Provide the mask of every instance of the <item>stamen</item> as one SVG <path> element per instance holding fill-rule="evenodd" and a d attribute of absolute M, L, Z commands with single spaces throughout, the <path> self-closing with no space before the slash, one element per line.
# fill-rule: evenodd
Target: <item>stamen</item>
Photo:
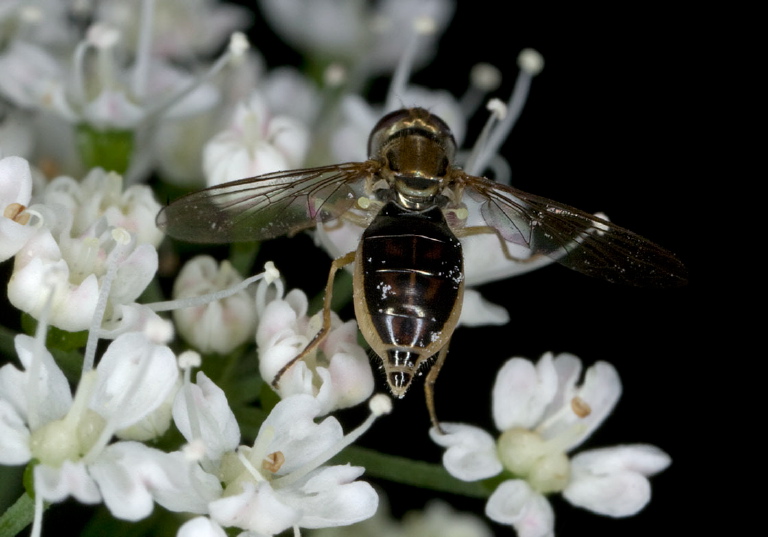
<path fill-rule="evenodd" d="M 39 317 L 35 331 L 32 361 L 29 368 L 29 377 L 30 381 L 26 388 L 28 408 L 28 422 L 31 430 L 35 430 L 41 426 L 40 418 L 38 410 L 39 405 L 41 356 L 45 350 L 45 343 L 47 335 L 48 323 L 52 302 L 56 292 L 57 280 L 52 277 L 48 283 L 48 295 Z"/>
<path fill-rule="evenodd" d="M 117 29 L 105 24 L 100 23 L 96 23 L 89 28 L 86 35 L 86 42 L 92 46 L 96 51 L 97 73 L 96 79 L 99 81 L 99 89 L 97 93 L 105 89 L 114 87 L 117 81 L 115 74 L 115 60 L 112 50 L 120 39 L 120 33 Z"/>
<path fill-rule="evenodd" d="M 281 468 L 285 461 L 285 457 L 283 453 L 279 451 L 277 451 L 268 455 L 263 459 L 262 464 L 262 469 L 269 472 L 274 474 Z"/>
<path fill-rule="evenodd" d="M 472 117 L 480 106 L 485 96 L 489 93 L 496 90 L 500 86 L 502 78 L 500 70 L 494 66 L 488 63 L 478 63 L 471 68 L 470 75 L 470 86 L 460 100 L 460 107 L 465 117 Z"/>
<path fill-rule="evenodd" d="M 207 447 L 201 439 L 196 439 L 180 448 L 186 460 L 190 463 L 187 468 L 190 483 L 200 497 L 205 497 L 207 493 L 208 489 L 206 485 L 200 481 L 195 471 L 197 467 L 196 463 L 200 463 L 204 470 L 209 473 L 214 473 L 215 469 L 207 456 Z"/>
<path fill-rule="evenodd" d="M 203 305 L 232 296 L 241 290 L 246 288 L 251 284 L 265 277 L 265 273 L 260 273 L 244 280 L 226 289 L 198 296 L 166 301 L 152 303 L 145 305 L 154 312 L 159 312 Z"/>
<path fill-rule="evenodd" d="M 591 408 L 589 404 L 584 400 L 577 396 L 571 399 L 571 408 L 576 415 L 581 418 L 585 418 L 591 414 Z"/>
<path fill-rule="evenodd" d="M 255 301 L 257 316 L 260 319 L 268 303 L 274 300 L 279 300 L 283 298 L 284 294 L 284 286 L 282 280 L 280 279 L 279 272 L 271 261 L 265 264 L 265 281 L 259 284 L 256 291 Z M 271 285 L 275 290 L 274 295 L 267 299 L 267 293 Z"/>
<path fill-rule="evenodd" d="M 199 367 L 201 362 L 201 358 L 199 354 L 193 351 L 185 351 L 179 355 L 178 360 L 179 367 L 183 368 L 183 384 L 182 388 L 187 409 L 187 413 L 190 423 L 191 435 L 194 440 L 202 439 L 200 423 L 191 387 L 191 372 L 193 367 Z"/>
<path fill-rule="evenodd" d="M 385 103 L 384 112 L 387 113 L 400 108 L 400 99 L 405 93 L 408 82 L 412 71 L 414 58 L 418 49 L 419 41 L 421 37 L 435 32 L 436 26 L 435 21 L 428 17 L 419 17 L 412 22 L 412 32 L 408 43 L 399 62 L 393 75 L 392 80 Z"/>
<path fill-rule="evenodd" d="M 347 71 L 345 67 L 338 63 L 331 63 L 325 70 L 323 74 L 323 81 L 325 86 L 331 88 L 336 88 L 341 86 L 347 80 Z"/>
<path fill-rule="evenodd" d="M 521 69 L 511 96 L 507 104 L 508 112 L 505 118 L 501 120 L 489 137 L 488 143 L 477 159 L 474 170 L 479 170 L 478 174 L 487 167 L 492 157 L 496 154 L 519 117 L 528 95 L 532 78 L 543 68 L 543 60 L 540 54 L 532 49 L 525 49 L 518 55 L 518 64 Z"/>
<path fill-rule="evenodd" d="M 19 203 L 14 202 L 6 206 L 3 212 L 3 216 L 21 225 L 26 225 L 30 219 L 30 215 L 26 211 L 26 207 Z"/>
<path fill-rule="evenodd" d="M 147 85 L 149 69 L 152 57 L 151 52 L 153 33 L 153 21 L 155 9 L 155 4 L 154 0 L 143 0 L 140 11 L 139 33 L 132 79 L 132 92 L 136 99 L 140 101 L 145 97 Z"/>
<path fill-rule="evenodd" d="M 172 322 L 156 318 L 150 318 L 142 331 L 152 343 L 159 345 L 165 345 L 171 342 L 174 336 L 174 326 Z"/>
<path fill-rule="evenodd" d="M 186 371 L 191 369 L 200 367 L 202 360 L 200 354 L 195 351 L 191 350 L 187 350 L 179 354 L 178 359 L 178 364 L 180 368 Z"/>
<path fill-rule="evenodd" d="M 70 82 L 72 101 L 81 105 L 86 102 L 85 76 L 87 72 L 85 64 L 85 56 L 89 47 L 88 43 L 84 40 L 77 43 L 73 55 L 73 67 Z"/>
<path fill-rule="evenodd" d="M 120 400 L 115 402 L 115 406 L 119 408 L 128 399 L 140 391 L 141 386 L 145 381 L 148 369 L 152 361 L 152 356 L 148 353 L 143 353 L 129 385 L 127 389 L 122 392 Z M 103 450 L 108 444 L 117 429 L 117 425 L 113 414 L 106 422 L 98 438 L 93 444 L 85 455 L 82 460 L 87 463 L 92 462 Z M 92 376 L 96 377 L 95 371 Z"/>
<path fill-rule="evenodd" d="M 30 537 L 41 537 L 42 527 L 43 503 L 43 499 L 41 494 L 35 494 L 34 505 L 34 510 L 33 525 Z"/>
<path fill-rule="evenodd" d="M 107 306 L 112 283 L 114 281 L 124 249 L 131 243 L 131 235 L 125 230 L 121 228 L 117 228 L 112 231 L 112 237 L 116 244 L 114 248 L 107 258 L 107 271 L 102 279 L 96 307 L 92 318 L 87 341 L 82 371 L 85 373 L 92 370 L 94 365 L 95 359 L 96 348 L 100 335 L 101 327 Z"/>
<path fill-rule="evenodd" d="M 272 481 L 274 487 L 287 486 L 294 483 L 329 460 L 345 448 L 353 443 L 368 431 L 378 417 L 389 413 L 392 409 L 392 403 L 390 398 L 384 394 L 376 394 L 369 400 L 369 406 L 371 413 L 363 423 L 350 433 L 344 437 L 337 443 L 318 455 L 302 467 L 289 474 L 278 478 Z"/>
<path fill-rule="evenodd" d="M 24 23 L 32 25 L 36 24 L 41 21 L 43 17 L 43 13 L 42 9 L 38 6 L 23 6 L 19 12 L 19 19 Z"/>
<path fill-rule="evenodd" d="M 482 173 L 483 169 L 476 166 L 481 155 L 483 155 L 493 128 L 497 122 L 503 120 L 507 114 L 507 109 L 503 102 L 495 98 L 489 101 L 486 107 L 491 113 L 478 138 L 474 145 L 471 153 L 465 164 L 464 168 L 469 175 L 478 175 Z"/>
<path fill-rule="evenodd" d="M 86 43 L 97 49 L 109 49 L 116 45 L 120 38 L 120 34 L 118 30 L 106 24 L 100 23 L 95 23 L 86 31 Z"/>
<path fill-rule="evenodd" d="M 44 218 L 42 214 L 36 210 L 29 208 L 25 208 L 24 214 L 30 215 L 30 218 L 34 217 L 34 220 L 31 225 L 38 229 L 39 229 L 43 226 L 45 222 Z"/>
<path fill-rule="evenodd" d="M 280 277 L 280 273 L 272 261 L 267 261 L 264 266 L 264 277 L 267 284 L 271 284 L 276 281 L 278 281 Z"/>
<path fill-rule="evenodd" d="M 239 59 L 243 56 L 250 46 L 248 41 L 244 34 L 240 32 L 234 32 L 231 37 L 228 49 L 222 55 L 208 70 L 191 82 L 184 88 L 178 91 L 153 108 L 149 110 L 143 121 L 148 121 L 160 115 L 194 91 L 205 83 L 212 79 L 230 63 L 237 63 Z"/>
<path fill-rule="evenodd" d="M 532 77 L 538 74 L 544 69 L 544 60 L 542 55 L 535 50 L 530 48 L 527 48 L 522 50 L 518 56 L 518 65 L 523 71 L 528 72 Z"/>
<path fill-rule="evenodd" d="M 242 449 L 237 449 L 237 456 L 240 461 L 248 472 L 253 478 L 256 482 L 265 482 L 266 480 L 264 476 L 255 468 L 247 456 L 244 454 Z"/>

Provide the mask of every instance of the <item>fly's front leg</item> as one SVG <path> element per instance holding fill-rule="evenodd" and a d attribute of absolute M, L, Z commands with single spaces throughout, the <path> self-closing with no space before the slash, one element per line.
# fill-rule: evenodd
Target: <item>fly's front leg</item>
<path fill-rule="evenodd" d="M 465 228 L 459 229 L 455 231 L 456 236 L 460 238 L 473 235 L 488 234 L 494 234 L 498 239 L 505 257 L 509 260 L 518 263 L 523 263 L 523 264 L 536 262 L 545 257 L 543 254 L 534 254 L 527 258 L 519 258 L 512 255 L 508 249 L 507 242 L 496 228 L 489 226 L 471 226 Z"/>
<path fill-rule="evenodd" d="M 439 352 L 436 361 L 431 368 L 426 378 L 424 386 L 427 406 L 431 421 L 433 425 L 440 434 L 445 434 L 439 423 L 436 413 L 434 399 L 434 386 L 438 375 L 445 361 L 450 344 L 450 339 Z"/>
<path fill-rule="evenodd" d="M 353 251 L 333 261 L 329 273 L 324 300 L 322 321 L 322 325 L 319 331 L 301 352 L 282 367 L 277 373 L 271 383 L 272 387 L 277 389 L 281 378 L 285 373 L 289 369 L 298 361 L 302 359 L 315 349 L 325 338 L 329 332 L 331 327 L 331 305 L 333 285 L 336 272 L 341 268 L 354 261 L 355 257 L 355 252 Z"/>

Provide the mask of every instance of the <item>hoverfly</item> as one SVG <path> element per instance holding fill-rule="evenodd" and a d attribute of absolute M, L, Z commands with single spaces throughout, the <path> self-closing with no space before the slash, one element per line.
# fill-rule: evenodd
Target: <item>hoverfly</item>
<path fill-rule="evenodd" d="M 444 360 L 461 311 L 464 282 L 462 247 L 457 237 L 486 233 L 495 234 L 506 253 L 506 242 L 528 247 L 533 256 L 547 256 L 574 270 L 611 281 L 655 287 L 682 285 L 686 280 L 686 268 L 673 254 L 640 236 L 586 212 L 467 173 L 453 164 L 457 144 L 446 122 L 421 107 L 395 111 L 381 118 L 368 139 L 368 161 L 280 172 L 234 181 L 186 195 L 161 210 L 156 223 L 172 237 L 192 242 L 211 243 L 263 240 L 291 234 L 340 218 L 365 228 L 357 249 L 333 261 L 324 303 L 323 327 L 305 349 L 276 375 L 273 387 L 288 368 L 318 344 L 330 328 L 330 292 L 336 270 L 354 261 L 353 286 L 355 313 L 362 334 L 381 361 L 391 393 L 402 398 L 416 376 L 428 370 L 424 389 L 431 421 L 440 430 L 434 406 L 434 383 Z M 486 226 L 466 226 L 462 211 L 464 194 L 481 203 L 481 213 Z"/>

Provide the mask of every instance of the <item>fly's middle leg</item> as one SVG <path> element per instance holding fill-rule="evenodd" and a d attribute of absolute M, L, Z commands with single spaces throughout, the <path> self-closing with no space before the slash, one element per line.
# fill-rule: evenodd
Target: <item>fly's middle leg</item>
<path fill-rule="evenodd" d="M 325 293 L 321 328 L 313 338 L 302 351 L 283 366 L 277 373 L 271 383 L 272 387 L 277 389 L 281 378 L 285 373 L 289 369 L 297 362 L 301 360 L 316 348 L 323 341 L 330 331 L 331 325 L 331 306 L 333 285 L 336 272 L 341 268 L 351 263 L 355 260 L 355 252 L 353 251 L 333 261 L 330 269 Z"/>

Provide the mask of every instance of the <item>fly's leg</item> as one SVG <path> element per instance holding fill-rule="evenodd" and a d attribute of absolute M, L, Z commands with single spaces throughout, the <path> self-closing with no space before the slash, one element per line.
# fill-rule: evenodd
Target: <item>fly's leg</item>
<path fill-rule="evenodd" d="M 509 251 L 506 240 L 505 240 L 497 229 L 491 226 L 472 226 L 461 229 L 455 230 L 456 236 L 460 238 L 473 235 L 488 234 L 495 234 L 498 239 L 504 255 L 508 260 L 519 263 L 531 263 L 539 261 L 546 256 L 542 254 L 534 254 L 527 258 L 519 258 L 512 255 Z"/>
<path fill-rule="evenodd" d="M 434 386 L 438 375 L 445 361 L 450 344 L 450 339 L 438 353 L 437 358 L 430 370 L 426 378 L 424 386 L 427 406 L 431 421 L 433 425 L 440 434 L 445 434 L 439 423 L 436 413 L 434 399 Z"/>
<path fill-rule="evenodd" d="M 271 383 L 272 387 L 277 389 L 281 378 L 285 373 L 289 369 L 297 362 L 301 360 L 316 348 L 325 338 L 330 331 L 331 323 L 331 305 L 333 285 L 336 272 L 341 268 L 353 262 L 355 258 L 355 252 L 353 251 L 333 261 L 330 269 L 325 293 L 323 309 L 322 325 L 319 331 L 301 352 L 282 367 L 277 373 Z"/>

